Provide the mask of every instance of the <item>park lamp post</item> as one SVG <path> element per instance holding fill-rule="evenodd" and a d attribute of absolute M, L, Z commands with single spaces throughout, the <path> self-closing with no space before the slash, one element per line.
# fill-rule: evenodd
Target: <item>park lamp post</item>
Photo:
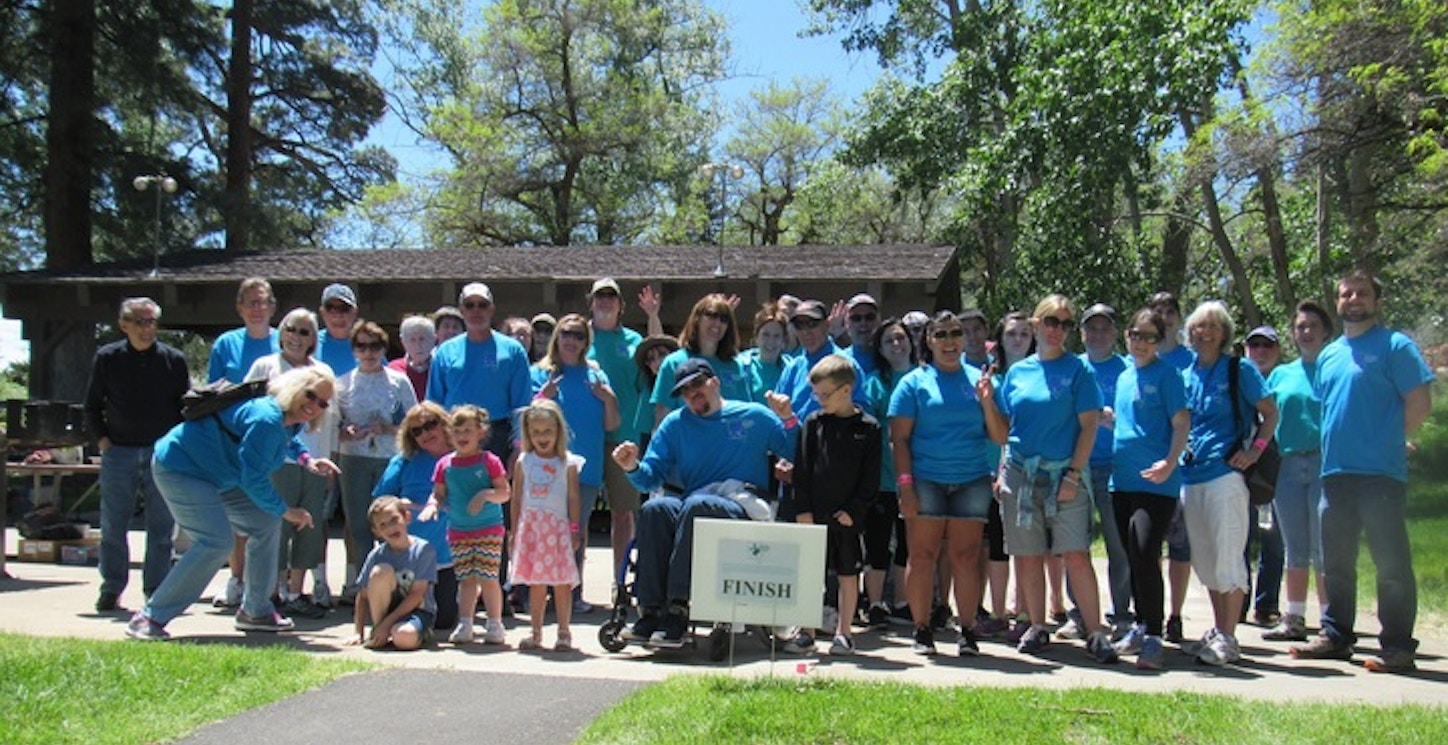
<path fill-rule="evenodd" d="M 137 191 L 143 192 L 154 185 L 156 195 L 154 217 L 154 246 L 153 269 L 150 275 L 153 279 L 159 276 L 159 260 L 162 250 L 161 216 L 162 216 L 162 194 L 174 194 L 177 190 L 178 182 L 167 174 L 141 174 L 133 179 L 132 184 Z"/>
<path fill-rule="evenodd" d="M 699 173 L 707 181 L 711 181 L 717 174 L 718 178 L 720 215 L 718 228 L 714 235 L 717 252 L 717 263 L 713 273 L 716 278 L 722 278 L 728 275 L 723 264 L 723 256 L 722 235 L 725 225 L 727 214 L 725 202 L 727 197 L 727 181 L 731 178 L 737 181 L 744 176 L 744 169 L 740 164 L 721 163 L 711 162 L 699 167 Z"/>

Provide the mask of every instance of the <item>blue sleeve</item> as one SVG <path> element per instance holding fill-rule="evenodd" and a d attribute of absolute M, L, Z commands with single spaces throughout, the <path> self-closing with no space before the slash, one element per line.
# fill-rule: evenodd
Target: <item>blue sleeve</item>
<path fill-rule="evenodd" d="M 640 460 L 638 469 L 626 474 L 630 483 L 642 492 L 649 492 L 663 485 L 665 475 L 675 463 L 675 457 L 673 453 L 673 434 L 680 420 L 678 412 L 674 412 L 664 418 L 659 427 L 650 440 L 646 452 Z"/>
<path fill-rule="evenodd" d="M 890 418 L 900 417 L 913 419 L 917 418 L 917 403 L 914 393 L 917 386 L 917 376 L 912 372 L 903 379 L 890 396 L 886 415 Z"/>
<path fill-rule="evenodd" d="M 228 352 L 227 338 L 225 334 L 218 338 L 213 346 L 209 357 L 207 381 L 214 382 L 225 376 Z"/>
<path fill-rule="evenodd" d="M 536 396 L 547 382 L 548 378 L 548 372 L 544 369 L 535 365 L 529 367 L 531 388 L 532 395 Z"/>
<path fill-rule="evenodd" d="M 441 354 L 443 347 L 439 344 L 429 368 L 425 397 L 428 400 L 445 406 L 447 384 L 443 373 L 444 363 L 444 358 Z"/>
<path fill-rule="evenodd" d="M 415 580 L 423 580 L 435 586 L 437 579 L 437 552 L 435 547 L 423 539 L 421 548 L 417 553 L 417 562 L 413 568 Z"/>
<path fill-rule="evenodd" d="M 278 517 L 285 513 L 287 506 L 271 480 L 271 475 L 284 462 L 289 445 L 293 439 L 288 430 L 266 416 L 261 406 L 271 400 L 265 398 L 239 404 L 240 412 L 234 421 L 238 421 L 237 433 L 240 437 L 239 453 L 240 469 L 238 481 L 240 487 L 260 509 Z"/>
<path fill-rule="evenodd" d="M 299 428 L 297 433 L 288 441 L 286 451 L 288 459 L 301 464 L 303 455 L 311 456 L 301 436 L 301 428 Z M 307 425 L 302 425 L 303 428 Z"/>
<path fill-rule="evenodd" d="M 1160 376 L 1161 394 L 1163 403 L 1169 417 L 1174 416 L 1180 411 L 1189 408 L 1186 394 L 1184 377 L 1173 369 L 1169 374 Z"/>
<path fill-rule="evenodd" d="M 374 498 L 382 496 L 400 496 L 402 465 L 405 461 L 400 452 L 390 459 L 372 492 Z"/>
<path fill-rule="evenodd" d="M 769 448 L 777 456 L 785 460 L 793 460 L 796 456 L 797 438 L 794 433 L 785 428 L 783 422 L 771 411 L 766 409 L 766 416 L 772 427 L 772 441 Z M 803 424 L 797 424 L 796 427 L 803 429 Z"/>
<path fill-rule="evenodd" d="M 1264 398 L 1271 394 L 1262 375 L 1251 361 L 1245 358 L 1239 358 L 1238 362 L 1240 370 L 1239 382 L 1242 395 L 1250 407 L 1254 408 Z M 1250 419 L 1251 415 L 1245 411 L 1243 416 Z"/>
<path fill-rule="evenodd" d="M 1390 338 L 1390 349 L 1388 359 L 1388 372 L 1393 385 L 1400 395 L 1405 396 L 1413 390 L 1423 385 L 1430 384 L 1434 379 L 1434 375 L 1425 362 L 1418 347 L 1404 334 L 1394 332 Z"/>
<path fill-rule="evenodd" d="M 516 418 L 529 403 L 533 394 L 530 375 L 530 367 L 525 349 L 521 355 L 515 357 L 510 385 L 510 410 L 509 414 L 510 418 Z M 517 348 L 521 350 L 521 345 L 514 341 Z"/>

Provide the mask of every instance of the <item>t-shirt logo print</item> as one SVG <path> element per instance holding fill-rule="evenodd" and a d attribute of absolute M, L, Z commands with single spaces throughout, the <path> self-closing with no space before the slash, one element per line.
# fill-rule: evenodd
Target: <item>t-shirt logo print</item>
<path fill-rule="evenodd" d="M 538 499 L 546 499 L 551 491 L 551 487 L 558 475 L 556 464 L 548 463 L 535 463 L 530 467 L 528 477 L 525 481 L 529 488 L 529 496 Z"/>
<path fill-rule="evenodd" d="M 727 435 L 730 440 L 745 440 L 748 436 L 748 432 L 753 426 L 753 422 L 742 420 L 735 420 L 727 422 L 726 427 Z"/>
<path fill-rule="evenodd" d="M 401 569 L 396 574 L 398 593 L 405 595 L 409 593 L 415 579 L 415 572 L 411 569 Z"/>

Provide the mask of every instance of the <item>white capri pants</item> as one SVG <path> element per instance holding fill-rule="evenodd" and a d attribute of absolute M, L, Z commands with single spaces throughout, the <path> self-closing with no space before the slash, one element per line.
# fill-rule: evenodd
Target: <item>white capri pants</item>
<path fill-rule="evenodd" d="M 1243 557 L 1249 530 L 1249 493 L 1241 473 L 1234 471 L 1207 482 L 1187 485 L 1182 488 L 1182 513 L 1191 548 L 1191 564 L 1200 581 L 1211 591 L 1225 593 L 1234 590 L 1249 591 L 1249 577 Z"/>

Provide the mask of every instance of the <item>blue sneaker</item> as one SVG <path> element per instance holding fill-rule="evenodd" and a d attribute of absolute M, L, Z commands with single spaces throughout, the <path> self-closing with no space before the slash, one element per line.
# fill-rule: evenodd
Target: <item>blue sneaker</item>
<path fill-rule="evenodd" d="M 1119 657 L 1112 644 L 1106 631 L 1102 629 L 1098 629 L 1089 634 L 1086 640 L 1086 650 L 1098 663 L 1107 664 L 1118 662 Z"/>
<path fill-rule="evenodd" d="M 1113 648 L 1120 655 L 1132 655 L 1139 654 L 1146 638 L 1145 626 L 1138 624 L 1132 626 L 1120 639 L 1113 644 Z"/>
<path fill-rule="evenodd" d="M 1162 639 L 1158 636 L 1145 636 L 1136 660 L 1136 668 L 1146 670 L 1163 670 L 1165 663 L 1165 654 Z"/>

